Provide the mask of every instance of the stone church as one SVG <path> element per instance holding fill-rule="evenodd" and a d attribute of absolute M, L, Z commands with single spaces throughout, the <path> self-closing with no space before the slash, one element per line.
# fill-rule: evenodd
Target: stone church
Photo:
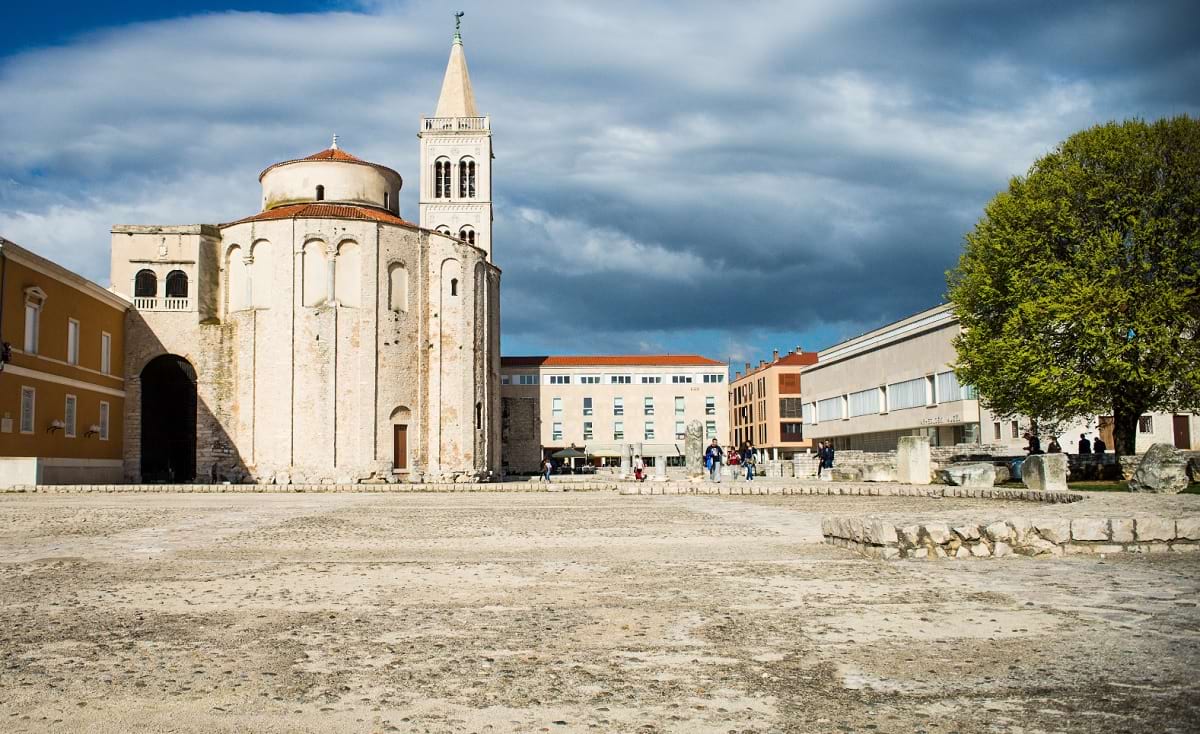
<path fill-rule="evenodd" d="M 133 301 L 126 325 L 125 478 L 130 481 L 216 481 L 280 483 L 463 481 L 488 478 L 499 472 L 499 270 L 492 262 L 491 133 L 489 119 L 477 111 L 460 35 L 456 31 L 435 115 L 420 119 L 419 224 L 400 217 L 401 176 L 391 168 L 356 157 L 338 146 L 266 167 L 259 176 L 262 193 L 260 212 L 225 224 L 175 225 L 117 225 L 112 228 L 111 273 L 113 289 Z"/>

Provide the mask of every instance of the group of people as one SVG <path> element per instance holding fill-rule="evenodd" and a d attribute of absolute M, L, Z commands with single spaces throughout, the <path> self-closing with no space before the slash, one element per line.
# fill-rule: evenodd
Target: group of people
<path fill-rule="evenodd" d="M 1026 431 L 1023 436 L 1027 442 L 1026 451 L 1028 455 L 1064 453 L 1057 436 L 1052 436 L 1050 441 L 1045 451 L 1041 449 L 1040 439 L 1030 431 Z M 1080 435 L 1078 446 L 1079 455 L 1096 454 L 1104 454 L 1108 447 L 1099 435 L 1090 441 L 1085 433 Z"/>
<path fill-rule="evenodd" d="M 710 445 L 706 450 L 703 458 L 706 469 L 709 473 L 710 480 L 719 483 L 721 479 L 721 466 L 727 463 L 732 466 L 745 467 L 745 480 L 753 480 L 757 461 L 757 456 L 753 446 L 747 442 L 743 443 L 741 449 L 736 449 L 731 445 L 727 451 L 721 448 L 717 440 L 713 439 Z"/>
<path fill-rule="evenodd" d="M 818 479 L 822 474 L 823 470 L 828 469 L 832 469 L 834 463 L 835 451 L 830 442 L 825 441 L 818 443 L 817 450 L 818 465 L 817 474 Z"/>

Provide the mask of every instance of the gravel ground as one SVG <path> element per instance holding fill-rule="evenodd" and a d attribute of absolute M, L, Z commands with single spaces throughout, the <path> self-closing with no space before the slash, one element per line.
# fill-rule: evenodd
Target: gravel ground
<path fill-rule="evenodd" d="M 1194 676 L 1200 657 L 1200 557 L 1168 555 L 902 564 L 871 561 L 818 542 L 821 514 L 974 511 L 987 501 L 844 497 L 636 497 L 590 494 L 0 496 L 0 730 L 117 732 L 650 731 L 711 732 L 1190 732 L 1200 730 L 1200 698 Z"/>

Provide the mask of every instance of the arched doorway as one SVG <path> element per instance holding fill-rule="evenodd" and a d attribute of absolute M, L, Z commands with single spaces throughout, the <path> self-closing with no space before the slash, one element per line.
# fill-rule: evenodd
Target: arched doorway
<path fill-rule="evenodd" d="M 190 482 L 196 478 L 196 422 L 197 402 L 196 373 L 189 361 L 174 355 L 162 355 L 150 361 L 141 372 L 141 473 L 143 482 Z"/>

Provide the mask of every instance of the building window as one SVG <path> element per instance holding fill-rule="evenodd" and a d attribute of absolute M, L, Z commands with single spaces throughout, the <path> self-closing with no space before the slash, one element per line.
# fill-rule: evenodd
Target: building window
<path fill-rule="evenodd" d="M 794 442 L 803 440 L 803 431 L 802 424 L 797 422 L 780 423 L 781 441 Z"/>
<path fill-rule="evenodd" d="M 549 384 L 554 385 L 565 385 L 570 384 L 570 375 L 549 375 Z"/>
<path fill-rule="evenodd" d="M 136 273 L 134 287 L 134 296 L 138 297 L 153 298 L 157 296 L 157 277 L 155 273 L 148 269 L 144 269 Z"/>
<path fill-rule="evenodd" d="M 650 396 L 644 397 L 644 415 L 654 415 L 654 398 Z"/>
<path fill-rule="evenodd" d="M 705 415 L 716 415 L 715 397 L 711 396 L 705 397 Z"/>
<path fill-rule="evenodd" d="M 889 411 L 925 406 L 928 400 L 927 391 L 929 384 L 925 377 L 889 384 L 887 388 L 887 399 Z"/>
<path fill-rule="evenodd" d="M 584 416 L 589 416 L 593 415 L 593 401 L 592 397 L 583 397 L 583 405 L 582 412 Z"/>
<path fill-rule="evenodd" d="M 561 441 L 563 437 L 563 424 L 560 422 L 552 422 L 552 440 L 557 441 Z"/>
<path fill-rule="evenodd" d="M 623 397 L 614 397 L 613 408 L 613 415 L 617 416 L 624 415 Z"/>
<path fill-rule="evenodd" d="M 460 187 L 459 196 L 462 198 L 474 198 L 476 194 L 476 165 L 473 159 L 467 158 L 463 158 L 460 162 L 459 167 Z"/>
<path fill-rule="evenodd" d="M 465 226 L 459 230 L 459 239 L 464 240 L 473 246 L 476 242 L 476 235 L 475 230 L 471 227 Z"/>
<path fill-rule="evenodd" d="M 632 379 L 631 375 L 610 375 L 610 384 L 632 384 Z"/>
<path fill-rule="evenodd" d="M 815 403 L 806 403 L 803 407 L 803 414 L 802 418 L 805 424 L 813 425 L 815 422 Z"/>
<path fill-rule="evenodd" d="M 448 226 L 444 225 L 439 225 L 436 229 L 436 231 L 442 234 L 447 235 L 451 235 L 451 232 Z"/>
<path fill-rule="evenodd" d="M 672 383 L 677 384 L 689 384 L 693 382 L 693 376 L 689 375 L 672 375 Z"/>
<path fill-rule="evenodd" d="M 850 393 L 848 397 L 848 413 L 850 417 L 855 417 L 880 413 L 880 392 L 878 388 L 871 388 L 866 390 Z M 785 417 L 795 417 L 793 416 L 781 416 Z"/>
<path fill-rule="evenodd" d="M 644 426 L 644 440 L 653 440 L 655 437 L 655 430 L 653 421 L 645 421 Z"/>
<path fill-rule="evenodd" d="M 68 341 L 67 348 L 67 360 L 68 364 L 79 365 L 79 339 L 80 335 L 79 331 L 80 327 L 79 321 L 75 319 L 69 319 L 67 337 Z"/>
<path fill-rule="evenodd" d="M 583 424 L 583 439 L 586 441 L 593 439 L 593 422 L 589 421 L 585 421 Z"/>
<path fill-rule="evenodd" d="M 511 376 L 508 374 L 501 374 L 501 385 L 507 385 L 511 383 Z"/>
<path fill-rule="evenodd" d="M 36 354 L 38 350 L 40 323 L 40 317 L 41 305 L 27 302 L 25 305 L 25 321 L 24 344 L 24 352 L 31 354 Z"/>
<path fill-rule="evenodd" d="M 22 386 L 21 391 L 20 433 L 27 434 L 34 433 L 35 415 L 36 392 L 35 388 Z"/>
<path fill-rule="evenodd" d="M 798 398 L 780 398 L 779 403 L 780 407 L 779 409 L 781 418 L 803 418 L 803 412 L 802 399 Z"/>
<path fill-rule="evenodd" d="M 703 377 L 703 383 L 724 383 L 724 375 L 720 374 L 705 374 Z"/>
<path fill-rule="evenodd" d="M 1019 425 L 1018 421 L 1014 420 L 1010 422 L 1011 424 L 1011 438 L 1015 439 L 1020 437 Z"/>
<path fill-rule="evenodd" d="M 717 437 L 717 426 L 716 421 L 706 421 L 705 426 L 706 439 L 713 439 Z"/>
<path fill-rule="evenodd" d="M 450 296 L 457 296 L 458 281 L 455 277 L 450 280 Z"/>
<path fill-rule="evenodd" d="M 111 335 L 106 332 L 101 332 L 101 372 L 107 374 L 111 374 Z"/>
<path fill-rule="evenodd" d="M 562 398 L 558 397 L 552 398 L 552 415 L 556 417 L 561 417 L 563 413 L 563 407 Z"/>
<path fill-rule="evenodd" d="M 842 416 L 842 396 L 836 397 L 818 401 L 817 406 L 818 421 L 840 420 Z"/>
<path fill-rule="evenodd" d="M 642 375 L 640 380 L 642 384 L 662 384 L 662 375 Z"/>
<path fill-rule="evenodd" d="M 101 401 L 99 405 L 99 440 L 104 441 L 109 440 L 110 407 L 108 401 Z"/>
<path fill-rule="evenodd" d="M 624 439 L 623 421 L 615 421 L 613 429 L 613 436 L 614 440 L 620 440 Z"/>
<path fill-rule="evenodd" d="M 435 189 L 434 194 L 435 198 L 449 198 L 451 190 L 451 164 L 449 158 L 440 158 L 434 162 L 435 172 Z"/>
<path fill-rule="evenodd" d="M 535 374 L 521 374 L 516 376 L 518 377 L 517 385 L 538 385 L 538 376 Z"/>
<path fill-rule="evenodd" d="M 188 297 L 188 277 L 183 271 L 179 270 L 169 272 L 165 280 L 165 297 L 170 298 L 184 298 Z"/>
<path fill-rule="evenodd" d="M 685 414 L 685 398 L 682 396 L 676 396 L 674 399 L 674 411 L 676 416 L 680 416 Z"/>
<path fill-rule="evenodd" d="M 325 198 L 325 187 L 322 185 L 316 185 L 315 197 L 317 201 L 323 201 Z"/>
<path fill-rule="evenodd" d="M 994 422 L 994 440 L 1002 440 L 1002 427 L 1000 422 Z"/>
<path fill-rule="evenodd" d="M 675 423 L 675 436 L 677 440 L 682 440 L 686 438 L 686 431 L 685 422 L 678 419 Z"/>
<path fill-rule="evenodd" d="M 1154 433 L 1153 422 L 1153 417 L 1148 415 L 1139 417 L 1138 426 L 1138 433 L 1149 434 Z"/>
<path fill-rule="evenodd" d="M 76 427 L 77 399 L 75 395 L 66 394 L 64 413 L 64 436 L 68 438 L 76 438 Z"/>
<path fill-rule="evenodd" d="M 584 375 L 580 377 L 580 384 L 600 384 L 600 375 Z"/>

